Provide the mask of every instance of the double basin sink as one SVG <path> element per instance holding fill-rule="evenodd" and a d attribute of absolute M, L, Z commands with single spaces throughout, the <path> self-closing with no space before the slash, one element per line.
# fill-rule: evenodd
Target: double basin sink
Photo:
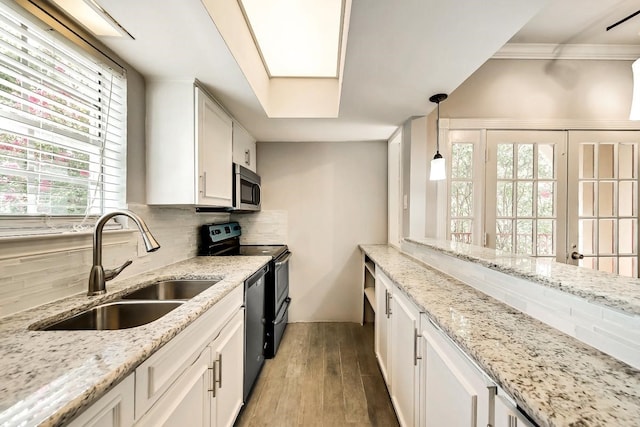
<path fill-rule="evenodd" d="M 102 304 L 47 326 L 37 329 L 40 330 L 114 330 L 131 328 L 139 326 L 155 321 L 197 295 L 214 285 L 219 280 L 168 280 L 150 284 L 125 295 L 114 301 Z"/>

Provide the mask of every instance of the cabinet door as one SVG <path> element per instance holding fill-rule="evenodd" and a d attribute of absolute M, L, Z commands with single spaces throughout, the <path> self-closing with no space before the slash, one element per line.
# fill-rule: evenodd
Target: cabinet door
<path fill-rule="evenodd" d="M 255 172 L 256 172 L 256 141 L 243 127 L 236 123 L 233 123 L 233 162 L 241 165 Z"/>
<path fill-rule="evenodd" d="M 391 281 L 382 273 L 378 270 L 376 274 L 375 301 L 376 299 L 375 321 L 375 352 L 384 379 L 389 387 L 391 379 L 391 368 L 389 362 L 389 355 L 388 351 L 389 343 L 389 334 L 391 310 L 390 304 L 391 298 Z"/>
<path fill-rule="evenodd" d="M 390 359 L 392 376 L 391 380 L 390 395 L 401 426 L 415 426 L 416 389 L 418 378 L 417 354 L 418 350 L 417 336 L 420 314 L 416 306 L 398 289 L 394 287 L 392 302 L 391 332 L 390 336 L 391 340 L 390 348 L 391 354 Z"/>
<path fill-rule="evenodd" d="M 196 124 L 196 138 L 198 175 L 196 199 L 200 205 L 206 205 L 228 207 L 232 207 L 232 119 L 210 98 L 198 88 L 196 88 L 196 103 L 197 107 Z"/>
<path fill-rule="evenodd" d="M 243 403 L 243 361 L 244 339 L 244 310 L 239 310 L 225 327 L 217 338 L 211 344 L 214 360 L 213 364 L 215 397 L 212 418 L 216 427 L 232 427 Z"/>
<path fill-rule="evenodd" d="M 70 427 L 121 427 L 132 426 L 134 422 L 134 375 L 131 374 L 101 398 L 69 424 Z"/>
<path fill-rule="evenodd" d="M 172 426 L 179 427 L 186 426 L 194 427 L 203 426 L 210 427 L 211 417 L 212 376 L 210 367 L 211 349 L 207 346 L 194 362 L 153 406 L 137 424 L 137 426 L 147 426 L 151 427 L 162 426 Z"/>
<path fill-rule="evenodd" d="M 493 423 L 493 411 L 496 386 L 448 337 L 428 320 L 427 316 L 422 314 L 420 323 L 425 349 L 422 353 L 422 366 L 424 370 L 421 374 L 421 380 L 425 382 L 420 387 L 421 393 L 419 398 L 420 406 L 424 411 L 420 416 L 421 426 L 471 426 L 484 427 Z"/>
<path fill-rule="evenodd" d="M 516 406 L 504 397 L 500 395 L 497 395 L 495 401 L 495 420 L 494 427 L 533 427 L 533 424 L 528 421 L 517 409 Z"/>

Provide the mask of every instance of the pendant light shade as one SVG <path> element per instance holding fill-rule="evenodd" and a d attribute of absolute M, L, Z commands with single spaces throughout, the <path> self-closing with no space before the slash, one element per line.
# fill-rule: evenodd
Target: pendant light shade
<path fill-rule="evenodd" d="M 436 153 L 431 161 L 430 174 L 430 181 L 446 180 L 446 164 L 445 160 L 439 152 L 439 138 L 440 102 L 447 99 L 448 95 L 442 93 L 434 95 L 429 98 L 430 101 L 437 103 L 436 142 Z"/>
<path fill-rule="evenodd" d="M 632 101 L 629 119 L 632 120 L 640 120 L 640 58 L 632 64 L 633 80 L 633 88 Z"/>

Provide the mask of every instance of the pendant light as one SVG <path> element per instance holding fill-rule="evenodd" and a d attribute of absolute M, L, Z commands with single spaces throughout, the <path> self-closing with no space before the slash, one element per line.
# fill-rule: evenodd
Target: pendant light
<path fill-rule="evenodd" d="M 437 104 L 436 141 L 436 153 L 431 161 L 430 180 L 434 181 L 446 179 L 446 171 L 445 160 L 439 152 L 439 138 L 440 102 L 446 100 L 449 95 L 442 93 L 436 94 L 430 97 L 429 101 Z"/>
<path fill-rule="evenodd" d="M 629 119 L 632 120 L 640 120 L 640 59 L 638 59 L 632 64 L 633 82 L 633 86 L 632 101 Z"/>

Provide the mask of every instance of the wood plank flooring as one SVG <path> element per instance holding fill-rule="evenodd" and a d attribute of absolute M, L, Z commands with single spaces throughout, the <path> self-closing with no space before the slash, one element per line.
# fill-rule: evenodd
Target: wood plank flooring
<path fill-rule="evenodd" d="M 353 323 L 293 323 L 288 325 L 276 357 L 266 362 L 246 406 L 236 421 L 235 427 L 284 427 L 291 426 L 330 427 L 399 426 L 374 354 L 373 324 L 368 323 L 363 326 Z"/>

